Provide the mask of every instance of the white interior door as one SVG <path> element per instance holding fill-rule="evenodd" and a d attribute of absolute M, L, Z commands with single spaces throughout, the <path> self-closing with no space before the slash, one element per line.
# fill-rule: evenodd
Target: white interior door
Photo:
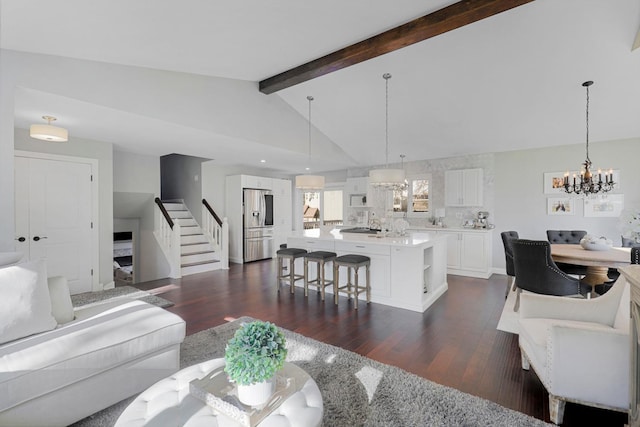
<path fill-rule="evenodd" d="M 16 226 L 17 250 L 23 251 L 28 259 L 46 258 L 47 262 L 47 271 L 49 276 L 61 275 L 66 277 L 72 294 L 91 291 L 93 286 L 93 255 L 98 243 L 93 241 L 92 224 L 92 164 L 86 163 L 36 158 L 16 157 L 15 168 Z"/>

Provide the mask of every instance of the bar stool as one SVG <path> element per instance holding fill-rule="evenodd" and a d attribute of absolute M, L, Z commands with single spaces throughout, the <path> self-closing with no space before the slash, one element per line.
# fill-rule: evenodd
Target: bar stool
<path fill-rule="evenodd" d="M 353 254 L 349 254 L 340 256 L 334 259 L 334 274 L 333 279 L 335 304 L 338 304 L 338 296 L 339 292 L 347 294 L 349 298 L 353 295 L 355 296 L 354 307 L 357 311 L 358 307 L 358 298 L 360 290 L 365 290 L 367 304 L 370 303 L 370 295 L 371 291 L 370 282 L 370 258 L 366 256 Z M 339 281 L 339 267 L 347 267 L 347 283 L 341 287 Z M 360 267 L 366 267 L 366 277 L 364 286 L 358 284 L 358 272 Z M 353 284 L 351 280 L 352 269 L 355 276 Z"/>
<path fill-rule="evenodd" d="M 280 292 L 280 282 L 283 280 L 288 281 L 290 285 L 290 289 L 291 293 L 294 293 L 294 289 L 295 281 L 304 279 L 304 274 L 295 274 L 295 259 L 301 257 L 308 252 L 304 249 L 296 248 L 284 248 L 277 251 L 277 286 L 278 292 Z M 285 267 L 283 262 L 286 258 L 289 262 L 289 272 L 285 274 L 284 271 Z"/>
<path fill-rule="evenodd" d="M 328 286 L 333 285 L 333 280 L 327 280 L 325 277 L 325 263 L 331 262 L 336 258 L 337 254 L 333 252 L 323 251 L 315 251 L 304 254 L 304 286 L 305 296 L 308 296 L 308 285 L 316 286 L 317 290 L 321 292 L 321 298 L 323 302 L 325 299 L 325 287 Z M 313 280 L 309 280 L 308 267 L 309 262 L 315 262 L 317 267 L 317 277 Z"/>
<path fill-rule="evenodd" d="M 285 243 L 281 244 L 279 246 L 280 249 L 285 249 L 287 248 L 287 244 Z M 282 271 L 289 269 L 288 268 L 285 264 L 282 268 Z"/>

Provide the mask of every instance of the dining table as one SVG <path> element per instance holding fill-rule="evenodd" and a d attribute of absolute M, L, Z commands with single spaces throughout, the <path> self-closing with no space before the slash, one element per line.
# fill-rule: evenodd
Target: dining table
<path fill-rule="evenodd" d="M 559 262 L 577 265 L 586 266 L 586 274 L 580 281 L 593 287 L 609 281 L 608 272 L 609 268 L 618 268 L 630 265 L 631 261 L 630 256 L 631 247 L 612 247 L 608 250 L 601 251 L 584 249 L 580 244 L 551 244 L 551 257 L 555 262 Z"/>

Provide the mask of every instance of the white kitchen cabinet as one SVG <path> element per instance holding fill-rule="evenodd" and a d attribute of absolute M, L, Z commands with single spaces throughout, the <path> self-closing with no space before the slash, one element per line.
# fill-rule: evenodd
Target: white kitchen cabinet
<path fill-rule="evenodd" d="M 292 184 L 290 180 L 272 178 L 272 188 L 274 199 L 274 247 L 277 251 L 280 245 L 287 242 L 287 237 L 292 233 Z"/>
<path fill-rule="evenodd" d="M 262 189 L 273 190 L 272 183 L 272 178 L 255 176 L 247 175 L 241 175 L 242 188 Z"/>
<path fill-rule="evenodd" d="M 447 266 L 449 274 L 453 274 L 474 277 L 489 278 L 491 274 L 492 232 L 483 230 L 460 230 L 456 231 L 437 231 L 437 234 L 447 236 Z"/>
<path fill-rule="evenodd" d="M 482 206 L 483 202 L 483 169 L 476 169 L 450 170 L 445 171 L 445 206 L 456 206 L 460 207 L 467 206 Z"/>

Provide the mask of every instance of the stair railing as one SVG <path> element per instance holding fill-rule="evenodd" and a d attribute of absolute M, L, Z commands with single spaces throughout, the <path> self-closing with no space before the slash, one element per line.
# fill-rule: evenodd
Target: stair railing
<path fill-rule="evenodd" d="M 162 250 L 169 263 L 170 269 L 171 270 L 169 276 L 172 278 L 181 278 L 181 238 L 180 225 L 171 218 L 159 197 L 156 197 L 154 201 L 157 206 L 155 217 L 155 227 L 154 234 L 159 243 Z"/>
<path fill-rule="evenodd" d="M 229 269 L 229 230 L 227 218 L 221 219 L 206 200 L 207 199 L 202 199 L 202 229 L 204 234 L 220 257 L 221 268 L 225 269 Z"/>

